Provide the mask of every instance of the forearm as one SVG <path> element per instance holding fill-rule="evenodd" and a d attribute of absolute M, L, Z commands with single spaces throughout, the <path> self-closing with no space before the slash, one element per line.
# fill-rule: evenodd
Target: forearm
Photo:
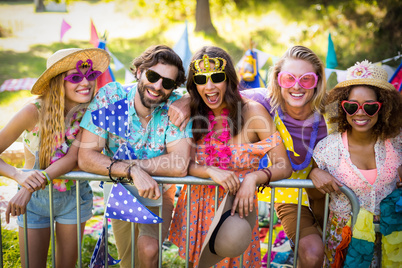
<path fill-rule="evenodd" d="M 208 168 L 209 170 L 210 166 L 201 165 L 192 160 L 191 162 L 190 160 L 189 171 L 189 175 L 201 178 L 210 178 L 210 176 L 208 172 Z"/>
<path fill-rule="evenodd" d="M 17 178 L 17 176 L 23 172 L 19 169 L 6 163 L 0 157 L 0 175 L 3 176 L 7 177 L 16 181 L 17 182 L 18 182 L 16 178 Z"/>
<path fill-rule="evenodd" d="M 161 155 L 155 158 L 139 160 L 135 160 L 137 165 L 139 166 L 150 175 L 161 176 L 183 177 L 188 174 L 189 161 L 188 157 L 185 156 L 179 153 L 168 153 L 170 154 Z"/>
<path fill-rule="evenodd" d="M 67 154 L 67 155 L 61 158 L 46 168 L 45 171 L 51 179 L 55 179 L 62 175 L 66 174 L 72 170 L 77 167 L 77 156 L 72 156 Z"/>
<path fill-rule="evenodd" d="M 80 149 L 79 154 L 78 160 L 78 164 L 80 169 L 86 172 L 102 175 L 109 175 L 108 166 L 109 168 L 112 162 L 110 157 L 93 150 L 84 150 Z M 128 162 L 123 161 L 117 162 L 113 164 L 111 171 L 111 175 L 114 177 L 126 177 L 126 170 L 129 164 Z"/>

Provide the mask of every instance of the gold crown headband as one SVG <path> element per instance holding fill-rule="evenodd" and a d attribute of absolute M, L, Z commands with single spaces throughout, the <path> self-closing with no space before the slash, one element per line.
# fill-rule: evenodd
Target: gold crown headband
<path fill-rule="evenodd" d="M 204 54 L 202 58 L 202 59 L 192 61 L 191 65 L 193 72 L 194 70 L 194 75 L 196 75 L 202 73 L 207 73 L 211 72 L 224 71 L 226 64 L 227 63 L 225 59 L 219 57 L 213 58 L 209 58 L 207 54 Z M 205 71 L 202 70 L 199 66 L 199 65 L 202 60 L 204 63 L 204 67 Z M 212 70 L 210 66 L 210 61 L 212 61 L 216 64 Z M 222 60 L 222 65 L 221 63 Z"/>

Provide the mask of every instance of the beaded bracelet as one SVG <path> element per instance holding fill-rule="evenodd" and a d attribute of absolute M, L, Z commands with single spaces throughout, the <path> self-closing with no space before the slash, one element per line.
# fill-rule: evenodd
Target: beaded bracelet
<path fill-rule="evenodd" d="M 127 173 L 126 176 L 129 181 L 131 181 L 131 183 L 133 183 L 133 179 L 131 175 L 131 168 L 136 165 L 136 161 L 135 163 L 134 161 L 130 163 L 128 167 L 127 165 L 126 171 L 127 169 Z"/>
<path fill-rule="evenodd" d="M 115 159 L 111 158 L 110 161 L 111 159 L 111 165 L 110 163 L 109 167 L 105 167 L 108 169 L 109 177 L 111 180 L 112 181 L 115 183 L 120 182 L 123 178 L 120 177 L 116 180 L 112 178 L 111 169 L 113 165 L 117 162 L 121 162 L 123 160 L 121 159 Z"/>
<path fill-rule="evenodd" d="M 51 182 L 51 180 L 48 174 L 46 173 L 48 172 L 42 171 L 40 172 L 44 175 L 45 175 L 46 178 L 48 183 L 50 184 Z"/>
<path fill-rule="evenodd" d="M 265 184 L 260 184 L 259 188 L 258 186 L 258 191 L 259 193 L 263 193 L 263 190 L 267 187 L 269 187 L 269 184 L 271 180 L 272 174 L 272 173 L 268 168 L 264 168 L 264 169 L 259 170 L 263 172 L 267 175 L 268 179 L 267 182 L 263 183 Z"/>

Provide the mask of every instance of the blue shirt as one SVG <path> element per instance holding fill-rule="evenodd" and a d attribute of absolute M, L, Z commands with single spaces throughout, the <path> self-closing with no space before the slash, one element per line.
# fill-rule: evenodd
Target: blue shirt
<path fill-rule="evenodd" d="M 80 126 L 85 129 L 105 139 L 106 139 L 106 155 L 111 156 L 120 154 L 118 151 L 130 150 L 132 159 L 150 159 L 166 153 L 166 145 L 171 142 L 185 138 L 192 138 L 191 124 L 188 124 L 184 132 L 170 122 L 167 114 L 171 103 L 182 97 L 174 91 L 166 102 L 162 103 L 154 109 L 151 115 L 152 117 L 145 129 L 142 125 L 134 107 L 134 98 L 137 91 L 137 84 L 128 85 L 123 87 L 119 82 L 113 82 L 108 84 L 101 88 L 90 104 L 81 122 Z M 125 147 L 128 144 L 130 148 Z"/>

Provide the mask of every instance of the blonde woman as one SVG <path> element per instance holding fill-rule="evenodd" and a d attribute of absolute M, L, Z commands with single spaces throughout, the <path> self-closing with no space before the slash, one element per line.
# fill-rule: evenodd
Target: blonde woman
<path fill-rule="evenodd" d="M 92 216 L 92 192 L 88 182 L 79 182 L 57 179 L 61 175 L 65 174 L 76 167 L 78 148 L 75 143 L 80 137 L 80 131 L 79 124 L 85 110 L 86 105 L 92 100 L 96 87 L 96 79 L 109 66 L 109 56 L 104 50 L 95 48 L 91 49 L 72 48 L 60 50 L 48 58 L 46 71 L 38 78 L 30 93 L 40 95 L 37 99 L 23 107 L 0 132 L 0 153 L 6 149 L 22 134 L 25 149 L 25 169 L 36 169 L 29 172 L 24 172 L 0 160 L 0 175 L 8 177 L 16 181 L 19 185 L 19 191 L 9 202 L 6 213 L 6 220 L 9 224 L 10 214 L 18 217 L 20 239 L 21 265 L 25 267 L 23 231 L 23 213 L 27 216 L 29 263 L 30 267 L 46 267 L 46 263 L 50 237 L 49 190 L 48 182 L 52 179 L 54 186 L 54 219 L 56 223 L 56 267 L 74 267 L 77 259 L 77 249 L 76 183 L 79 184 L 81 196 L 81 229 L 83 233 L 86 221 Z"/>

